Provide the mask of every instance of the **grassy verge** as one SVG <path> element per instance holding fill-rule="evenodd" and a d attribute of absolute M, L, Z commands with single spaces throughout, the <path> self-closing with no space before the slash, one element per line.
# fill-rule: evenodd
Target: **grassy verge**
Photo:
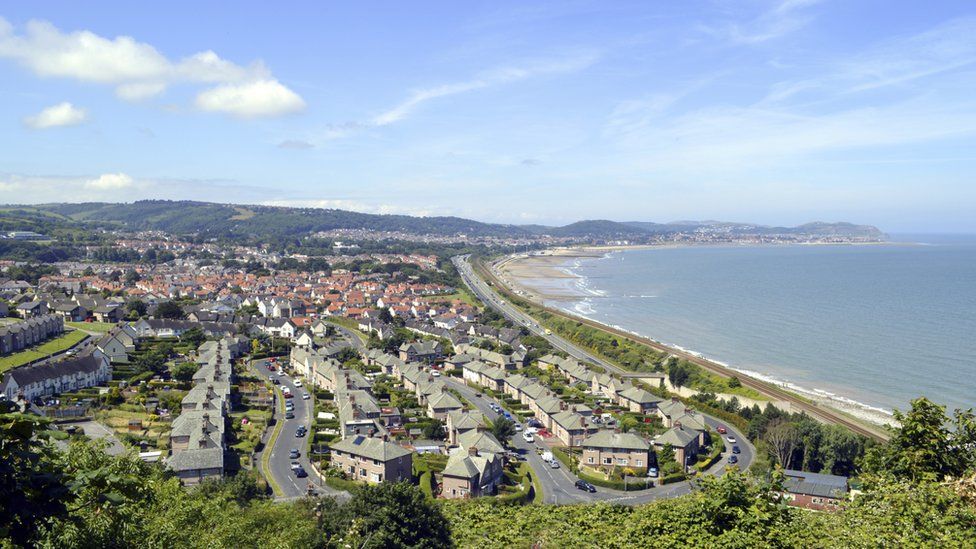
<path fill-rule="evenodd" d="M 59 337 L 46 342 L 38 346 L 15 353 L 0 359 L 0 372 L 21 366 L 30 362 L 42 359 L 53 354 L 64 351 L 76 345 L 89 335 L 80 331 L 70 331 Z"/>
<path fill-rule="evenodd" d="M 261 471 L 274 493 L 281 494 L 282 492 L 281 488 L 277 483 L 270 471 L 270 462 L 271 452 L 284 425 L 284 421 L 276 421 L 275 425 L 270 438 L 262 453 L 261 462 Z M 276 410 L 280 413 L 284 413 L 284 406 L 278 390 L 274 389 L 276 396 Z"/>
<path fill-rule="evenodd" d="M 99 322 L 65 322 L 65 325 L 79 330 L 91 332 L 106 333 L 117 325 L 113 323 Z"/>
<path fill-rule="evenodd" d="M 325 321 L 336 325 L 344 327 L 350 330 L 364 342 L 368 339 L 366 335 L 358 330 L 359 323 L 357 320 L 344 317 L 333 317 L 324 317 Z"/>

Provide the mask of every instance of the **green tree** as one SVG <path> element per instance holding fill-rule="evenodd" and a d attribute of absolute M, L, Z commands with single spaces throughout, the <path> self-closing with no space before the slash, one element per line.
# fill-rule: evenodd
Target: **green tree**
<path fill-rule="evenodd" d="M 345 508 L 349 526 L 344 541 L 345 546 L 368 548 L 433 548 L 452 547 L 451 530 L 438 505 L 427 500 L 420 488 L 404 483 L 384 483 L 366 486 L 356 492 Z"/>
<path fill-rule="evenodd" d="M 683 361 L 673 361 L 668 368 L 668 378 L 673 387 L 681 387 L 686 385 L 691 376 L 691 369 L 687 363 Z"/>
<path fill-rule="evenodd" d="M 436 440 L 442 440 L 445 438 L 444 423 L 436 418 L 424 424 L 422 431 L 422 435 L 425 439 Z"/>
<path fill-rule="evenodd" d="M 130 318 L 134 317 L 136 319 L 146 315 L 147 311 L 147 307 L 146 303 L 140 300 L 133 300 L 127 303 L 127 309 L 129 313 Z"/>
<path fill-rule="evenodd" d="M 183 383 L 187 383 L 191 381 L 194 375 L 199 368 L 196 364 L 189 362 L 182 362 L 171 366 L 170 369 L 171 376 L 176 380 Z"/>
<path fill-rule="evenodd" d="M 155 314 L 158 318 L 167 319 L 179 319 L 183 318 L 183 311 L 178 303 L 171 301 L 166 301 L 157 305 Z"/>
<path fill-rule="evenodd" d="M 499 417 L 491 423 L 491 432 L 499 442 L 506 445 L 515 434 L 516 432 L 514 424 L 512 421 L 504 417 Z"/>

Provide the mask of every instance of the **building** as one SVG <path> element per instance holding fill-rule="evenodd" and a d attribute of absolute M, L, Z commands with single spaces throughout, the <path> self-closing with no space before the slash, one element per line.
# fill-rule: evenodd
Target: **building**
<path fill-rule="evenodd" d="M 373 438 L 359 435 L 354 437 L 345 438 L 331 445 L 332 465 L 345 473 L 352 479 L 365 481 L 371 483 L 408 481 L 412 480 L 412 452 L 396 444 L 380 438 Z"/>
<path fill-rule="evenodd" d="M 583 452 L 579 464 L 606 470 L 618 467 L 626 467 L 640 470 L 648 468 L 650 444 L 640 436 L 632 433 L 619 433 L 608 431 L 602 431 L 586 439 L 582 443 Z"/>
<path fill-rule="evenodd" d="M 619 393 L 617 402 L 620 406 L 625 407 L 632 412 L 647 414 L 653 412 L 657 407 L 658 404 L 664 400 L 647 391 L 636 387 L 632 387 Z"/>
<path fill-rule="evenodd" d="M 85 355 L 57 362 L 51 362 L 12 369 L 5 373 L 0 384 L 0 390 L 7 400 L 12 401 L 19 399 L 31 401 L 39 397 L 73 391 L 106 383 L 111 379 L 112 371 L 108 357 L 100 351 L 94 350 Z"/>
<path fill-rule="evenodd" d="M 655 438 L 653 443 L 656 448 L 662 449 L 668 445 L 673 449 L 675 456 L 675 460 L 682 465 L 686 465 L 699 453 L 699 435 L 698 431 L 683 426 L 677 422 L 672 428 Z"/>
<path fill-rule="evenodd" d="M 500 483 L 503 475 L 503 458 L 498 454 L 487 452 L 482 453 L 476 447 L 470 447 L 456 452 L 450 457 L 442 474 L 442 496 L 446 498 L 467 498 L 493 494 Z"/>
<path fill-rule="evenodd" d="M 805 472 L 794 470 L 783 470 L 785 477 L 783 498 L 789 505 L 814 510 L 835 510 L 849 495 L 848 478 L 840 476 Z"/>

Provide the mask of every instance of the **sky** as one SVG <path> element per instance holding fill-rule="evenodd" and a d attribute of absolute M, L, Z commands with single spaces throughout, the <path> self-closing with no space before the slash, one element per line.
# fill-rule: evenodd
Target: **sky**
<path fill-rule="evenodd" d="M 585 1 L 554 2 L 237 2 L 231 4 L 192 2 L 19 2 L 0 6 L 0 203 L 123 201 L 152 198 L 335 208 L 377 213 L 461 216 L 490 222 L 563 224 L 582 219 L 658 221 L 704 218 L 791 226 L 814 220 L 870 223 L 890 232 L 976 232 L 976 3 L 967 1 L 841 0 Z"/>

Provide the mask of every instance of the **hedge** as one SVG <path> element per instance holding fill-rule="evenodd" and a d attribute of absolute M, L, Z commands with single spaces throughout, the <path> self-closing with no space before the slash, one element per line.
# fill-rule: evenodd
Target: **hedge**
<path fill-rule="evenodd" d="M 335 489 L 345 491 L 350 493 L 354 493 L 363 487 L 365 483 L 357 481 L 342 479 L 342 478 L 330 476 L 326 476 L 325 481 L 326 485 Z"/>
<path fill-rule="evenodd" d="M 560 448 L 552 448 L 551 452 L 561 463 L 575 473 L 578 469 L 578 462 L 574 459 L 566 452 Z"/>
<path fill-rule="evenodd" d="M 674 483 L 683 481 L 687 479 L 687 475 L 683 473 L 679 472 L 679 473 L 670 474 L 662 478 L 660 482 L 662 485 Z"/>
<path fill-rule="evenodd" d="M 577 474 L 579 478 L 597 486 L 623 491 L 636 491 L 648 489 L 654 486 L 653 480 L 648 479 L 644 479 L 640 482 L 628 482 L 626 483 L 622 480 L 608 480 L 598 475 L 592 475 L 581 469 Z M 632 478 L 639 478 L 637 477 L 629 477 Z"/>

